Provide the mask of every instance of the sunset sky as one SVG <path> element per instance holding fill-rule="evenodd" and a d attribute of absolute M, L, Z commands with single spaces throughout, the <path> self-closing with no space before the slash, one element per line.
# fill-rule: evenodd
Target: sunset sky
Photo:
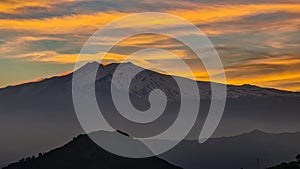
<path fill-rule="evenodd" d="M 82 47 L 89 37 L 97 30 L 106 24 L 123 16 L 139 12 L 162 12 L 172 14 L 186 19 L 202 30 L 211 40 L 219 54 L 224 66 L 228 84 L 251 84 L 293 91 L 300 91 L 300 2 L 296 0 L 254 0 L 250 1 L 238 0 L 227 1 L 205 0 L 198 1 L 166 0 L 120 0 L 116 1 L 100 0 L 0 0 L 0 48 L 1 52 L 0 59 L 0 87 L 17 84 L 63 74 L 72 70 Z M 193 63 L 193 54 L 186 46 L 167 36 L 149 35 L 141 35 L 132 37 L 116 45 L 106 57 L 105 63 L 118 62 L 135 51 L 147 48 L 161 48 L 174 53 L 190 64 L 198 80 L 208 80 L 207 75 L 202 67 Z M 174 67 L 174 74 L 185 77 L 185 73 L 175 67 L 172 59 L 156 53 L 149 53 L 142 57 L 132 61 L 141 66 L 148 66 L 160 64 L 166 67 Z M 172 21 L 165 23 L 170 31 L 174 31 L 181 36 L 188 36 L 188 30 Z M 134 26 L 139 27 L 147 26 L 147 20 L 140 19 Z M 86 55 L 86 60 L 97 57 L 97 53 Z M 119 29 L 126 29 L 127 25 L 120 25 Z"/>

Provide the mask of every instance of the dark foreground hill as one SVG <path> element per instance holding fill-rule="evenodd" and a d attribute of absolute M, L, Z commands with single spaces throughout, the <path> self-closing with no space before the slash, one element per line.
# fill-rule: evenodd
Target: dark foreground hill
<path fill-rule="evenodd" d="M 298 161 L 287 162 L 289 163 L 285 162 L 283 162 L 280 164 L 266 169 L 300 169 L 300 154 L 296 156 L 296 160 Z"/>
<path fill-rule="evenodd" d="M 273 167 L 267 168 L 270 169 L 300 169 L 300 164 L 297 162 L 290 162 L 288 163 L 284 162 L 279 165 Z"/>
<path fill-rule="evenodd" d="M 61 147 L 44 154 L 41 154 L 37 157 L 33 157 L 22 159 L 18 162 L 3 168 L 4 169 L 181 169 L 157 157 L 141 158 L 127 158 L 118 156 L 111 153 L 101 148 L 96 144 L 86 135 L 80 135 L 72 140 L 72 141 Z M 123 136 L 118 133 L 103 132 L 97 134 L 103 134 L 108 137 L 112 137 L 114 135 L 118 135 L 119 138 L 128 136 Z"/>

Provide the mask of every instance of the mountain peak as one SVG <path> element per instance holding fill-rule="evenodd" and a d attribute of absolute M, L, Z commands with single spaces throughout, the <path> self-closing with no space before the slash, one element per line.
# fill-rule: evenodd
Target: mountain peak
<path fill-rule="evenodd" d="M 93 62 L 89 62 L 85 65 L 102 65 L 100 63 L 96 61 L 91 61 Z"/>
<path fill-rule="evenodd" d="M 141 69 L 141 67 L 131 62 L 123 62 L 119 63 L 110 63 L 104 66 L 106 67 L 117 66 L 121 66 L 119 65 L 123 66 L 136 67 L 140 67 Z"/>
<path fill-rule="evenodd" d="M 84 69 L 82 70 L 89 69 L 93 69 L 97 67 L 102 68 L 106 68 L 110 69 L 110 68 L 114 69 L 118 66 L 123 65 L 121 66 L 137 67 L 141 67 L 136 65 L 131 62 L 129 62 L 115 63 L 103 64 L 96 61 L 92 61 L 94 62 L 89 62 L 80 67 L 79 70 Z"/>
<path fill-rule="evenodd" d="M 105 65 L 98 63 L 100 62 L 92 61 L 94 62 L 89 62 L 85 64 L 82 64 L 84 65 L 80 67 L 80 69 L 84 68 L 88 68 L 97 67 L 101 66 L 101 67 Z"/>
<path fill-rule="evenodd" d="M 256 129 L 251 131 L 250 130 L 249 134 L 265 134 L 267 133 L 258 129 Z"/>

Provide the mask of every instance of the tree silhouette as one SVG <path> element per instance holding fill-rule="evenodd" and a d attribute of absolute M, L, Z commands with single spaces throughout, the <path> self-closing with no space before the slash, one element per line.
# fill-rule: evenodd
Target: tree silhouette
<path fill-rule="evenodd" d="M 23 163 L 25 160 L 25 158 L 23 158 L 18 161 L 21 163 Z"/>
<path fill-rule="evenodd" d="M 39 153 L 38 156 L 38 157 L 42 157 L 43 155 L 43 153 Z"/>
<path fill-rule="evenodd" d="M 300 164 L 300 155 L 299 153 L 296 157 L 297 160 Z"/>

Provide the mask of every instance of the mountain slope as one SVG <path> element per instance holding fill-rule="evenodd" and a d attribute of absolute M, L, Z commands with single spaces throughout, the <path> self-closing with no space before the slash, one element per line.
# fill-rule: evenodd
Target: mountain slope
<path fill-rule="evenodd" d="M 39 157 L 26 160 L 21 160 L 20 162 L 12 164 L 7 167 L 2 168 L 5 169 L 68 169 L 125 169 L 123 168 L 134 169 L 179 169 L 179 168 L 161 159 L 154 157 L 138 159 L 121 157 L 110 153 L 101 148 L 97 145 L 86 135 L 80 135 L 67 144 L 61 147 L 39 156 Z M 109 137 L 113 135 L 118 135 L 118 137 L 125 137 L 127 136 L 122 136 L 117 133 L 100 132 L 96 134 L 105 135 Z"/>

